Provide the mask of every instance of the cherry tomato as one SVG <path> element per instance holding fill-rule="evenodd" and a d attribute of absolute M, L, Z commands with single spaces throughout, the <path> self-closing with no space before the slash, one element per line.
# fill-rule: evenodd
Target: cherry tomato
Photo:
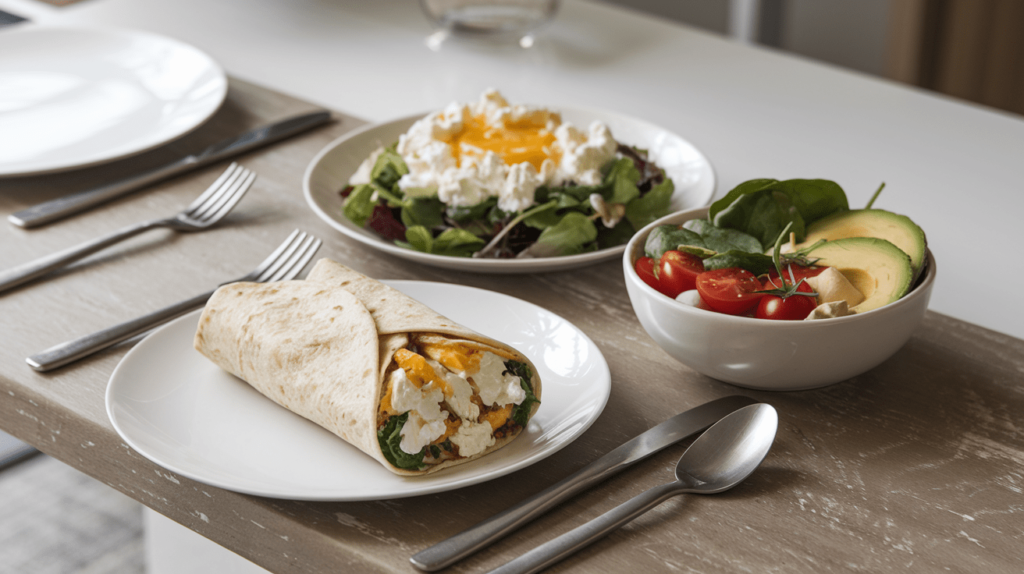
<path fill-rule="evenodd" d="M 760 319 L 781 320 L 804 320 L 817 306 L 817 301 L 815 297 L 802 295 L 792 295 L 784 299 L 778 296 L 768 294 L 763 297 L 758 305 L 755 316 Z M 798 292 L 812 293 L 813 289 L 805 282 L 799 285 Z M 773 288 L 778 287 L 778 282 L 774 281 L 765 288 Z"/>
<path fill-rule="evenodd" d="M 753 308 L 764 295 L 756 292 L 763 289 L 761 283 L 750 271 L 739 268 L 726 268 L 703 272 L 697 278 L 696 287 L 702 299 L 709 307 L 718 312 L 735 315 L 741 314 Z"/>
<path fill-rule="evenodd" d="M 642 257 L 637 259 L 634 265 L 635 270 L 639 277 L 647 284 L 656 290 L 667 295 L 659 279 L 654 270 L 654 262 L 652 258 L 648 257 Z"/>
<path fill-rule="evenodd" d="M 664 253 L 661 257 L 658 264 L 658 279 L 663 288 L 666 295 L 674 298 L 684 291 L 695 289 L 697 276 L 705 270 L 702 260 L 693 254 L 671 250 Z"/>

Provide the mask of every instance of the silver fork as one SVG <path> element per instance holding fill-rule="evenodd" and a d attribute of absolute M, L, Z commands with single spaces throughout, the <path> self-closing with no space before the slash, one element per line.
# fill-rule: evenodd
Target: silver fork
<path fill-rule="evenodd" d="M 27 358 L 26 362 L 36 371 L 43 372 L 63 366 L 142 333 L 203 306 L 214 293 L 215 289 L 141 317 L 55 346 Z M 243 281 L 260 282 L 282 281 L 292 279 L 300 273 L 321 246 L 321 240 L 296 229 L 283 243 L 252 272 L 238 279 L 223 284 Z"/>
<path fill-rule="evenodd" d="M 255 173 L 233 162 L 224 173 L 201 195 L 186 208 L 173 216 L 143 222 L 121 229 L 110 234 L 18 266 L 0 273 L 0 292 L 24 283 L 78 260 L 119 242 L 149 230 L 162 227 L 184 232 L 192 232 L 206 229 L 216 224 L 228 214 L 242 198 L 251 186 L 256 177 Z"/>

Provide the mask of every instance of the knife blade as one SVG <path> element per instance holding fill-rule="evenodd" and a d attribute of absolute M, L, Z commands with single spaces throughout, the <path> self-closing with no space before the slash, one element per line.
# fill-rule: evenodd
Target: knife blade
<path fill-rule="evenodd" d="M 201 151 L 135 176 L 109 184 L 36 205 L 7 216 L 12 224 L 25 228 L 37 227 L 79 213 L 97 205 L 140 189 L 154 183 L 188 171 L 194 170 L 219 160 L 231 157 L 292 136 L 322 124 L 331 119 L 331 112 L 323 110 L 296 116 L 251 130 L 240 135 L 223 140 L 208 147 Z"/>
<path fill-rule="evenodd" d="M 632 439 L 558 483 L 510 508 L 460 533 L 419 552 L 410 558 L 410 562 L 419 569 L 431 572 L 441 569 L 476 552 L 529 522 L 561 502 L 673 444 L 702 431 L 733 411 L 757 402 L 744 396 L 728 396 L 701 405 L 678 414 Z"/>

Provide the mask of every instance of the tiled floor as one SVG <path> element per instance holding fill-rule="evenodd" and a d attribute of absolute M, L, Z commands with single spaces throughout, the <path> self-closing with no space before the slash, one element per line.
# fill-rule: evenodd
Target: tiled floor
<path fill-rule="evenodd" d="M 109 487 L 48 456 L 39 455 L 0 471 L 0 574 L 141 574 L 144 570 L 142 517 L 140 504 Z"/>

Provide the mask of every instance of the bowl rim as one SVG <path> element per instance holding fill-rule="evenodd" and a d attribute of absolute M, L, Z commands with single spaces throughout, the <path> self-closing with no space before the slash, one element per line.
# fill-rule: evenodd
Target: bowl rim
<path fill-rule="evenodd" d="M 667 304 L 685 314 L 690 314 L 699 318 L 709 318 L 715 315 L 727 323 L 732 322 L 741 325 L 771 325 L 771 329 L 804 329 L 820 326 L 850 324 L 857 321 L 873 320 L 888 309 L 897 309 L 910 305 L 919 298 L 927 295 L 934 284 L 937 271 L 936 262 L 932 251 L 926 247 L 926 261 L 923 277 L 918 279 L 910 291 L 898 300 L 869 311 L 841 317 L 830 318 L 826 321 L 772 321 L 751 317 L 721 313 L 698 308 L 678 301 L 659 292 L 642 280 L 636 272 L 634 254 L 655 227 L 667 224 L 676 224 L 706 216 L 710 206 L 705 206 L 671 213 L 652 222 L 636 232 L 627 244 L 623 257 L 623 265 L 627 281 L 632 281 L 645 295 L 659 297 Z"/>

